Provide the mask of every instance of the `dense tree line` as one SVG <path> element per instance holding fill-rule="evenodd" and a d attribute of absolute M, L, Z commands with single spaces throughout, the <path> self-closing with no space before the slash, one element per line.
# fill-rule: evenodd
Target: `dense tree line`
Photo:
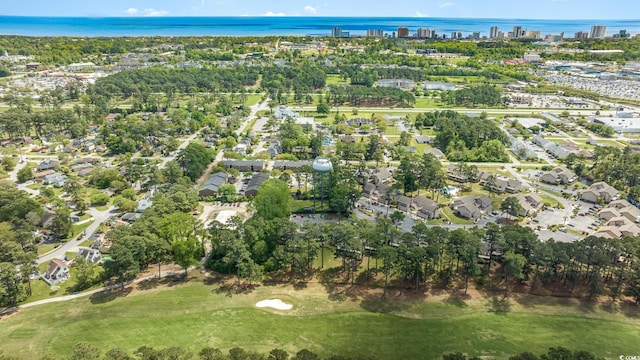
<path fill-rule="evenodd" d="M 202 175 L 213 160 L 215 156 L 212 150 L 205 147 L 197 143 L 192 142 L 183 149 L 180 152 L 177 157 L 177 161 L 180 165 L 184 172 L 185 177 L 186 176 L 195 182 Z"/>
<path fill-rule="evenodd" d="M 43 212 L 41 204 L 30 198 L 28 193 L 19 190 L 12 184 L 8 182 L 0 182 L 0 307 L 15 305 L 31 293 L 31 287 L 29 276 L 35 272 L 36 249 L 32 232 L 38 229 Z"/>
<path fill-rule="evenodd" d="M 276 348 L 267 353 L 256 352 L 237 347 L 232 348 L 226 353 L 217 348 L 209 347 L 202 348 L 199 352 L 195 353 L 190 352 L 180 347 L 172 347 L 161 349 L 155 349 L 144 345 L 133 352 L 133 357 L 126 351 L 119 348 L 112 348 L 102 355 L 100 349 L 88 343 L 83 342 L 74 344 L 70 360 L 94 360 L 98 359 L 111 360 L 234 360 L 338 360 L 375 359 L 373 354 L 362 354 L 361 356 L 353 357 L 338 355 L 323 357 L 307 349 L 300 350 L 293 355 L 282 349 Z M 539 356 L 529 352 L 522 353 L 511 356 L 509 360 L 601 360 L 593 354 L 587 351 L 574 351 L 561 347 L 552 347 L 545 353 Z M 471 357 L 459 352 L 443 354 L 442 360 L 479 360 L 479 357 Z M 16 360 L 16 357 L 0 357 L 0 360 Z M 53 355 L 46 355 L 43 360 L 52 359 Z"/>
<path fill-rule="evenodd" d="M 339 67 L 340 73 L 343 79 L 350 79 L 351 85 L 356 85 L 373 86 L 378 79 L 410 79 L 416 81 L 420 81 L 425 79 L 425 76 L 422 70 L 408 68 L 388 67 L 362 68 L 358 65 L 352 65 L 348 66 L 343 66 Z"/>
<path fill-rule="evenodd" d="M 185 269 L 194 264 L 204 255 L 202 245 L 203 237 L 201 226 L 194 217 L 188 214 L 197 206 L 198 202 L 197 194 L 193 187 L 193 183 L 186 177 L 179 177 L 173 185 L 156 196 L 153 200 L 153 205 L 143 213 L 141 217 L 129 227 L 125 226 L 114 227 L 106 236 L 112 243 L 110 256 L 112 260 L 105 262 L 104 280 L 112 280 L 118 282 L 133 278 L 136 274 L 152 265 L 157 265 L 159 271 L 162 264 L 172 261 Z M 167 174 L 167 178 L 172 175 Z"/>
<path fill-rule="evenodd" d="M 600 181 L 604 181 L 618 189 L 629 194 L 635 200 L 640 199 L 640 153 L 635 152 L 629 147 L 622 150 L 618 148 L 609 146 L 599 146 L 594 149 L 594 157 L 588 163 L 583 156 L 571 154 L 563 161 L 579 176 L 595 182 Z"/>
<path fill-rule="evenodd" d="M 97 80 L 95 84 L 88 92 L 109 99 L 116 97 L 126 98 L 134 97 L 146 103 L 150 95 L 154 93 L 163 93 L 170 95 L 178 92 L 182 93 L 209 92 L 229 92 L 244 91 L 245 86 L 254 86 L 258 79 L 258 69 L 250 67 L 237 67 L 235 68 L 223 68 L 179 69 L 157 68 L 126 70 Z"/>
<path fill-rule="evenodd" d="M 415 102 L 415 98 L 412 93 L 399 89 L 384 87 L 347 86 L 332 86 L 327 100 L 335 106 L 348 104 L 354 106 L 412 106 Z"/>
<path fill-rule="evenodd" d="M 275 66 L 265 67 L 261 70 L 262 76 L 262 80 L 261 84 L 262 88 L 267 89 L 273 98 L 278 102 L 283 102 L 283 98 L 288 94 L 294 92 L 294 101 L 300 101 L 309 94 L 324 87 L 326 83 L 326 72 L 319 67 L 307 61 L 298 64 L 294 64 L 287 66 Z"/>
<path fill-rule="evenodd" d="M 441 149 L 447 154 L 447 158 L 452 161 L 481 162 L 504 162 L 508 160 L 508 156 L 505 152 L 504 146 L 507 142 L 506 136 L 495 123 L 487 119 L 470 117 L 451 111 L 443 111 L 433 115 L 435 119 L 434 126 L 436 133 L 436 139 Z M 426 118 L 430 119 L 431 115 Z"/>
<path fill-rule="evenodd" d="M 497 106 L 502 104 L 503 100 L 501 96 L 501 92 L 494 86 L 485 84 L 485 85 L 470 86 L 459 90 L 443 92 L 441 95 L 441 99 L 447 104 L 459 106 L 470 106 L 474 107 L 478 105 L 491 106 Z"/>
<path fill-rule="evenodd" d="M 310 153 L 296 153 L 295 156 L 299 159 L 315 158 L 321 154 L 322 150 L 322 134 L 310 134 L 302 128 L 303 127 L 294 123 L 293 119 L 285 119 L 279 128 L 280 136 L 280 143 L 283 153 L 292 154 L 296 147 L 310 148 Z"/>

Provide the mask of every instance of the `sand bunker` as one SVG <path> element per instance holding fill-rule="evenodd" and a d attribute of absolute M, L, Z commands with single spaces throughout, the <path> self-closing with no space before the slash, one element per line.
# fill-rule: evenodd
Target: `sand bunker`
<path fill-rule="evenodd" d="M 261 308 L 268 307 L 273 308 L 279 310 L 291 310 L 293 306 L 292 304 L 288 304 L 279 299 L 266 299 L 268 300 L 263 300 L 256 303 L 256 307 Z"/>

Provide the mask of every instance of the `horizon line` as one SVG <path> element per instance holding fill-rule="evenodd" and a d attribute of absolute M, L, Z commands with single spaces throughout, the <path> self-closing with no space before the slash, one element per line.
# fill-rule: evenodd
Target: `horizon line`
<path fill-rule="evenodd" d="M 160 18 L 347 18 L 402 19 L 468 19 L 491 20 L 541 20 L 564 21 L 640 21 L 640 18 L 528 18 L 506 17 L 448 17 L 444 16 L 440 17 L 436 16 L 357 16 L 335 15 L 239 15 L 174 15 L 152 16 L 136 15 L 138 16 L 126 15 L 24 15 L 0 14 L 0 17 L 24 17 L 47 18 L 80 18 L 103 19 L 137 19 Z"/>

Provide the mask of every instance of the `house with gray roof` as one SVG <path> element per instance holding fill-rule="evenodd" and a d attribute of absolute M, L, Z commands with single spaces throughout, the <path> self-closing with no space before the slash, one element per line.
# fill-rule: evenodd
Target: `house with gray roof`
<path fill-rule="evenodd" d="M 605 182 L 596 182 L 591 185 L 590 188 L 582 192 L 581 197 L 582 200 L 587 202 L 596 203 L 601 200 L 605 203 L 609 203 L 612 201 L 617 199 L 620 193 L 614 188 Z"/>
<path fill-rule="evenodd" d="M 228 178 L 228 174 L 222 172 L 218 172 L 211 175 L 205 182 L 200 189 L 198 193 L 199 197 L 205 197 L 216 196 L 218 191 L 219 187 L 227 182 Z"/>
<path fill-rule="evenodd" d="M 420 144 L 432 144 L 433 142 L 433 137 L 432 137 L 428 135 L 416 135 L 415 138 L 417 143 Z"/>
<path fill-rule="evenodd" d="M 44 183 L 49 185 L 53 185 L 55 187 L 60 187 L 64 186 L 67 181 L 67 177 L 63 174 L 57 172 L 52 174 L 46 175 L 43 179 Z"/>
<path fill-rule="evenodd" d="M 569 169 L 564 166 L 560 166 L 555 168 L 548 172 L 542 175 L 541 180 L 542 181 L 549 184 L 571 184 L 576 181 L 577 177 L 575 173 Z"/>
<path fill-rule="evenodd" d="M 38 164 L 37 169 L 38 171 L 53 170 L 58 170 L 60 167 L 59 161 L 51 159 L 46 159 L 48 160 L 43 160 Z"/>
<path fill-rule="evenodd" d="M 437 159 L 440 159 L 444 158 L 444 153 L 440 150 L 436 148 L 430 148 L 432 149 L 428 149 L 424 150 L 424 154 L 430 154 L 434 155 Z"/>
<path fill-rule="evenodd" d="M 260 173 L 253 175 L 246 188 L 245 192 L 245 196 L 250 197 L 255 197 L 257 194 L 259 189 L 263 182 L 264 182 L 269 179 L 269 174 L 263 173 Z"/>
<path fill-rule="evenodd" d="M 78 248 L 77 257 L 79 257 L 84 258 L 87 262 L 92 263 L 98 263 L 102 259 L 101 254 L 99 250 L 88 247 L 80 247 Z"/>
<path fill-rule="evenodd" d="M 299 171 L 303 166 L 307 165 L 311 166 L 312 162 L 310 161 L 291 161 L 281 160 L 277 160 L 274 162 L 273 169 L 284 171 L 286 170 Z"/>
<path fill-rule="evenodd" d="M 421 218 L 428 220 L 436 219 L 440 217 L 440 208 L 439 204 L 435 201 L 426 198 L 421 196 L 414 197 L 411 205 L 411 209 Z"/>
<path fill-rule="evenodd" d="M 241 172 L 245 172 L 249 171 L 254 172 L 261 172 L 264 168 L 264 161 L 250 160 L 226 160 L 222 162 L 226 168 L 230 169 L 232 168 L 237 170 Z"/>
<path fill-rule="evenodd" d="M 455 214 L 461 217 L 469 219 L 475 219 L 483 216 L 484 214 L 492 209 L 491 200 L 490 198 L 486 196 L 476 197 L 472 195 L 468 195 L 455 200 L 451 206 Z"/>

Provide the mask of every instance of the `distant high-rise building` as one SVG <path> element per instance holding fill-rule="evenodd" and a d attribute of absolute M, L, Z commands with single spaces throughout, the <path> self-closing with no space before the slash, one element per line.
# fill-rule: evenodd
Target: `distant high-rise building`
<path fill-rule="evenodd" d="M 502 39 L 506 36 L 505 35 L 504 32 L 500 31 L 498 31 L 497 38 Z"/>
<path fill-rule="evenodd" d="M 383 37 L 384 35 L 384 31 L 380 29 L 369 29 L 371 30 L 367 30 L 366 35 L 368 37 Z"/>
<path fill-rule="evenodd" d="M 473 32 L 472 37 L 474 39 L 479 39 L 480 37 L 480 32 Z"/>
<path fill-rule="evenodd" d="M 593 26 L 592 26 L 589 34 L 589 38 L 600 39 L 605 37 L 606 33 L 606 26 L 602 25 L 595 25 Z"/>
<path fill-rule="evenodd" d="M 498 38 L 499 28 L 496 26 L 492 26 L 490 29 L 490 33 L 489 37 L 492 39 Z"/>
<path fill-rule="evenodd" d="M 627 30 L 619 30 L 619 33 L 612 36 L 615 38 L 629 38 L 630 36 L 631 35 L 627 33 Z"/>
<path fill-rule="evenodd" d="M 421 38 L 430 38 L 431 36 L 431 34 L 430 29 L 426 28 L 418 28 L 416 33 L 416 37 Z"/>
<path fill-rule="evenodd" d="M 461 32 L 457 32 L 457 38 L 460 39 L 462 38 L 462 33 Z"/>
<path fill-rule="evenodd" d="M 528 38 L 535 39 L 540 39 L 541 37 L 541 32 L 539 31 L 529 31 L 528 36 Z"/>
<path fill-rule="evenodd" d="M 522 37 L 523 30 L 521 26 L 515 26 L 513 27 L 512 36 L 514 38 L 518 38 Z"/>
<path fill-rule="evenodd" d="M 457 32 L 452 32 L 450 38 L 452 39 L 456 39 L 457 37 Z"/>
<path fill-rule="evenodd" d="M 400 38 L 404 38 L 409 37 L 409 29 L 406 27 L 399 27 L 397 30 L 397 37 Z"/>
<path fill-rule="evenodd" d="M 341 28 L 339 27 L 333 27 L 331 32 L 331 36 L 335 38 L 339 38 L 343 37 L 343 32 Z"/>
<path fill-rule="evenodd" d="M 579 31 L 574 34 L 574 39 L 587 39 L 589 35 L 589 33 L 581 31 Z"/>

